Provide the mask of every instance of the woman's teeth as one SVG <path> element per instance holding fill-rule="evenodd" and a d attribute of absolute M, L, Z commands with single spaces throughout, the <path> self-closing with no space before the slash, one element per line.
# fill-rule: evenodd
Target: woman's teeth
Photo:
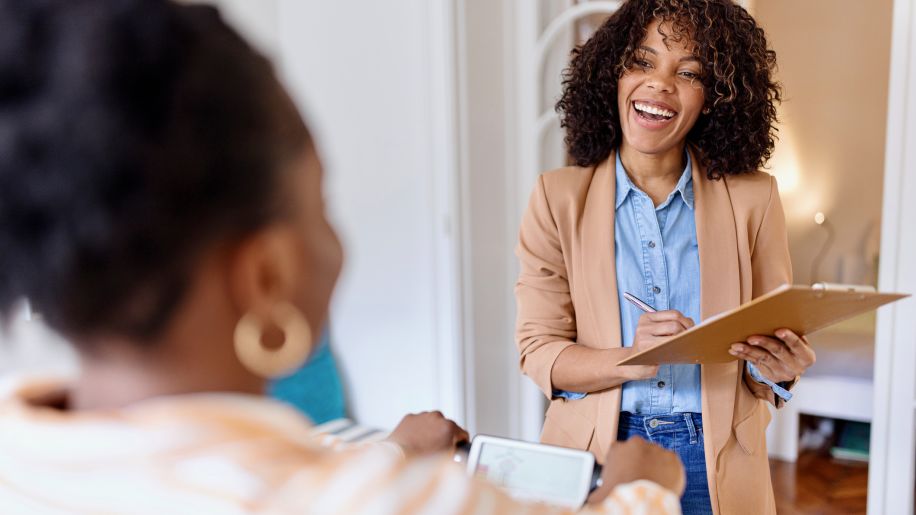
<path fill-rule="evenodd" d="M 633 104 L 637 111 L 644 113 L 662 117 L 668 119 L 674 117 L 677 113 L 664 109 L 660 108 L 647 104 L 637 102 Z"/>

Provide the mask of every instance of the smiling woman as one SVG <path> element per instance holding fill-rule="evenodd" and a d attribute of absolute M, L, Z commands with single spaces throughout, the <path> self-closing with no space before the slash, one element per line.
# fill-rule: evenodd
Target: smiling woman
<path fill-rule="evenodd" d="M 698 80 L 702 75 L 702 63 L 694 53 L 696 45 L 684 35 L 678 35 L 670 22 L 662 23 L 656 20 L 648 26 L 644 42 L 635 50 L 631 68 L 624 71 L 618 82 L 618 107 L 622 137 L 620 148 L 621 158 L 628 170 L 637 153 L 643 155 L 654 155 L 683 144 L 700 115 L 703 108 L 705 97 L 702 83 Z M 647 192 L 658 205 L 669 192 L 662 190 L 655 196 L 650 187 Z M 680 161 L 681 155 L 671 155 L 675 160 Z"/>
<path fill-rule="evenodd" d="M 749 338 L 733 346 L 731 363 L 652 366 L 616 366 L 620 360 L 792 280 L 783 210 L 774 178 L 760 171 L 774 150 L 776 110 L 782 92 L 773 77 L 775 55 L 753 18 L 732 0 L 628 0 L 572 56 L 557 106 L 573 166 L 545 173 L 538 180 L 521 226 L 517 251 L 521 269 L 516 289 L 518 309 L 516 336 L 523 372 L 531 377 L 551 401 L 541 439 L 548 443 L 592 450 L 600 458 L 615 440 L 641 437 L 678 452 L 687 472 L 687 486 L 681 503 L 684 513 L 776 513 L 763 435 L 769 418 L 766 402 L 779 406 L 792 397 L 788 390 L 815 359 L 806 341 L 787 330 Z M 623 300 L 633 294 L 658 311 L 646 314 Z"/>
<path fill-rule="evenodd" d="M 651 71 L 660 51 L 679 53 L 678 79 L 703 93 L 702 116 L 687 125 L 690 143 L 702 152 L 710 177 L 731 173 L 751 172 L 761 168 L 771 155 L 775 140 L 776 106 L 781 99 L 781 90 L 773 75 L 776 65 L 775 52 L 768 47 L 763 31 L 743 8 L 726 1 L 684 2 L 662 0 L 628 2 L 583 45 L 573 51 L 571 64 L 564 74 L 564 92 L 558 104 L 570 156 L 578 166 L 592 166 L 602 161 L 621 144 L 624 106 L 618 104 L 618 80 L 626 72 Z"/>

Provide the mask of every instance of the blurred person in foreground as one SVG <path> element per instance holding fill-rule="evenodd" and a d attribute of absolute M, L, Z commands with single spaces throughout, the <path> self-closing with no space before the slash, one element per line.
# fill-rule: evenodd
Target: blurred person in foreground
<path fill-rule="evenodd" d="M 70 382 L 30 381 L 11 391 L 0 405 L 0 511 L 7 513 L 243 513 L 466 513 L 554 512 L 548 506 L 521 506 L 493 486 L 468 476 L 447 454 L 467 433 L 437 412 L 406 416 L 386 442 L 355 447 L 334 446 L 311 435 L 309 422 L 291 408 L 261 396 L 266 380 L 294 369 L 306 360 L 324 319 L 342 261 L 341 247 L 323 212 L 320 162 L 306 127 L 266 61 L 225 25 L 214 9 L 152 0 L 0 0 L 0 314 L 8 321 L 19 299 L 28 298 L 47 323 L 74 343 L 81 357 L 82 374 Z M 610 449 L 603 484 L 585 509 L 598 513 L 676 513 L 685 478 L 675 455 L 646 443 L 630 442 Z"/>

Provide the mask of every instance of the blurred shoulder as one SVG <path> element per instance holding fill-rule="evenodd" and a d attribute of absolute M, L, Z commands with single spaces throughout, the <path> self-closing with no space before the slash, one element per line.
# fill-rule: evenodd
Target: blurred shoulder
<path fill-rule="evenodd" d="M 727 175 L 724 179 L 732 196 L 748 200 L 761 198 L 765 201 L 776 191 L 776 180 L 771 174 L 764 171 L 755 171 L 733 175 Z"/>
<path fill-rule="evenodd" d="M 784 216 L 782 212 L 782 205 L 779 195 L 776 179 L 769 173 L 761 171 L 756 171 L 748 173 L 726 176 L 727 189 L 733 211 L 738 221 L 745 220 L 753 227 L 758 227 L 769 216 L 775 215 L 780 217 Z"/>
<path fill-rule="evenodd" d="M 570 191 L 576 191 L 588 186 L 592 180 L 596 172 L 603 164 L 587 167 L 575 166 L 568 166 L 546 171 L 541 173 L 539 180 L 547 193 L 560 193 Z"/>
<path fill-rule="evenodd" d="M 542 197 L 550 207 L 552 211 L 569 209 L 570 208 L 575 212 L 581 208 L 589 194 L 594 189 L 609 192 L 614 178 L 613 173 L 607 166 L 608 161 L 606 160 L 601 163 L 591 166 L 568 166 L 541 173 L 535 189 L 542 192 Z"/>

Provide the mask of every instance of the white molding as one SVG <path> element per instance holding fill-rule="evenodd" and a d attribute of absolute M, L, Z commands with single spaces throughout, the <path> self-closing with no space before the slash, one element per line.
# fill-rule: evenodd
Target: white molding
<path fill-rule="evenodd" d="M 458 150 L 457 162 L 460 203 L 459 201 L 460 236 L 461 310 L 463 364 L 461 368 L 463 388 L 464 427 L 472 434 L 477 433 L 477 383 L 475 379 L 476 356 L 473 338 L 476 323 L 473 306 L 474 294 L 472 263 L 473 244 L 471 214 L 472 210 L 470 186 L 471 172 L 469 168 L 470 159 L 468 118 L 470 105 L 468 93 L 467 26 L 465 0 L 450 0 L 450 7 L 454 20 L 451 39 L 454 46 L 452 54 L 454 61 L 453 69 L 455 73 L 453 80 L 456 90 L 457 139 L 455 143 Z"/>
<path fill-rule="evenodd" d="M 910 298 L 878 311 L 876 334 L 874 416 L 871 435 L 868 512 L 872 514 L 913 514 L 914 462 L 914 411 L 916 352 L 916 300 Z M 916 13 L 911 0 L 895 0 L 894 5 L 886 141 L 879 286 L 882 291 L 916 292 L 916 230 L 916 205 L 911 201 L 916 193 L 916 67 Z"/>
<path fill-rule="evenodd" d="M 466 224 L 462 216 L 467 197 L 466 178 L 462 178 L 460 154 L 462 150 L 458 110 L 459 97 L 461 93 L 457 77 L 458 58 L 456 40 L 456 25 L 458 21 L 453 0 L 436 0 L 423 3 L 427 10 L 428 23 L 425 27 L 427 77 L 430 85 L 427 102 L 431 128 L 430 141 L 431 147 L 429 169 L 433 175 L 433 207 L 438 223 L 434 224 L 435 266 L 436 345 L 439 409 L 462 425 L 472 422 L 474 410 L 467 407 L 474 397 L 465 391 L 474 384 L 467 380 L 468 363 L 473 363 L 466 353 L 473 353 L 472 345 L 464 345 L 465 319 L 471 315 L 464 305 L 469 286 L 462 253 Z"/>
<path fill-rule="evenodd" d="M 617 10 L 623 2 L 622 0 L 609 0 L 605 1 L 591 1 L 573 6 L 565 10 L 559 15 L 553 19 L 538 37 L 534 51 L 534 56 L 537 66 L 533 71 L 535 76 L 539 76 L 547 52 L 561 33 L 570 25 L 582 18 L 594 14 L 611 14 Z"/>
<path fill-rule="evenodd" d="M 517 195 L 516 210 L 512 219 L 518 227 L 530 193 L 534 185 L 532 181 L 538 172 L 538 159 L 535 152 L 536 147 L 531 144 L 532 133 L 536 131 L 538 108 L 539 82 L 534 70 L 537 66 L 537 58 L 533 51 L 538 39 L 537 28 L 539 20 L 537 3 L 529 0 L 515 0 L 515 35 L 516 39 L 515 50 L 517 97 L 515 129 L 518 136 L 516 143 L 516 178 L 515 182 Z"/>
<path fill-rule="evenodd" d="M 506 253 L 506 268 L 509 278 L 505 287 L 505 298 L 506 312 L 514 317 L 516 313 L 514 286 L 518 273 L 518 265 L 513 248 L 518 237 L 518 225 L 522 208 L 519 205 L 518 184 L 519 157 L 518 152 L 519 130 L 517 113 L 519 105 L 511 101 L 520 89 L 519 67 L 505 66 L 503 70 L 504 125 L 506 137 L 505 142 L 507 150 L 504 154 L 504 179 L 507 198 L 504 215 L 506 222 L 506 230 L 505 241 L 512 242 L 512 251 Z M 518 365 L 518 354 L 515 342 L 514 323 L 508 325 L 505 337 L 508 356 L 507 363 L 513 364 L 506 368 L 507 377 L 512 378 L 508 383 L 507 395 L 509 400 L 508 436 L 512 438 L 522 438 L 524 422 L 522 403 L 523 381 Z M 502 4 L 503 48 L 505 63 L 517 63 L 518 50 L 516 43 L 518 28 L 516 17 L 516 3 L 505 0 Z"/>
<path fill-rule="evenodd" d="M 514 179 L 516 195 L 515 210 L 510 219 L 514 228 L 518 228 L 537 174 L 540 170 L 538 155 L 538 147 L 532 138 L 536 136 L 536 127 L 540 94 L 539 79 L 535 71 L 539 66 L 535 50 L 538 41 L 539 3 L 528 0 L 515 0 L 515 48 L 517 96 L 515 130 L 517 137 L 515 144 L 516 154 Z M 530 379 L 520 373 L 517 366 L 512 372 L 518 379 L 517 387 L 518 405 L 518 437 L 534 442 L 539 439 L 544 414 L 543 397 L 533 385 Z"/>
<path fill-rule="evenodd" d="M 552 125 L 559 123 L 559 115 L 553 110 L 549 110 L 542 113 L 537 119 L 535 132 L 536 134 L 536 142 L 541 143 L 546 132 L 550 129 Z"/>

